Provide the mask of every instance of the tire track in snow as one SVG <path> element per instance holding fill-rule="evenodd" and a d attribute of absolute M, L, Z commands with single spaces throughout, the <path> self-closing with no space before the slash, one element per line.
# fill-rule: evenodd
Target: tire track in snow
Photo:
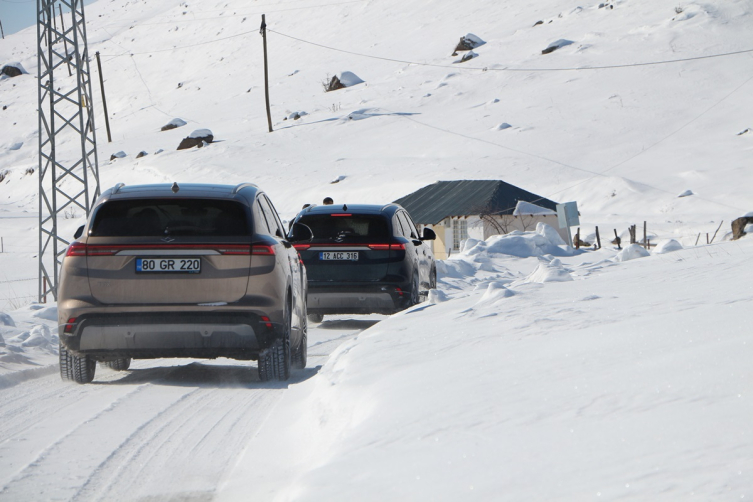
<path fill-rule="evenodd" d="M 170 499 L 211 499 L 219 480 L 243 449 L 270 410 L 282 396 L 282 390 L 258 389 L 215 389 L 199 389 L 167 410 L 134 433 L 101 464 L 73 499 L 83 501 L 117 499 L 127 492 L 130 498 L 152 497 L 156 494 L 170 493 Z"/>

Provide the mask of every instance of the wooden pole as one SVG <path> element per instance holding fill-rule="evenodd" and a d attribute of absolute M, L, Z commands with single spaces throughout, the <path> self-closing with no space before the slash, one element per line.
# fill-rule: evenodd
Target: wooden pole
<path fill-rule="evenodd" d="M 696 240 L 695 245 L 696 246 L 697 246 L 700 238 L 701 233 L 699 233 Z"/>
<path fill-rule="evenodd" d="M 2 35 L 2 39 L 4 39 L 4 32 L 2 27 L 2 23 L 0 19 L 0 35 Z"/>
<path fill-rule="evenodd" d="M 266 29 L 265 15 L 262 13 L 262 22 L 260 30 L 263 40 L 264 68 L 265 93 L 266 107 L 268 122 L 268 128 L 270 133 L 273 132 L 271 117 L 270 106 L 269 94 L 268 79 L 268 63 L 267 52 Z"/>
<path fill-rule="evenodd" d="M 712 244 L 716 236 L 724 221 L 722 219 L 719 226 L 714 233 L 714 234 L 711 240 L 711 242 Z"/>
<path fill-rule="evenodd" d="M 109 143 L 112 143 L 109 121 L 108 113 L 107 109 L 105 93 L 102 70 L 101 65 L 100 54 L 98 51 L 94 54 L 96 55 L 99 76 L 101 87 L 101 92 L 103 103 L 103 109 L 105 117 L 106 129 Z"/>
<path fill-rule="evenodd" d="M 709 235 L 710 234 L 706 233 L 706 240 L 707 244 L 711 243 L 709 241 Z"/>
<path fill-rule="evenodd" d="M 580 227 L 578 227 L 576 234 L 575 248 L 578 249 L 579 249 L 581 240 L 580 239 Z"/>
<path fill-rule="evenodd" d="M 598 225 L 596 228 L 596 237 L 598 249 L 601 249 L 601 244 L 599 232 Z"/>
<path fill-rule="evenodd" d="M 616 229 L 613 229 L 615 236 L 615 242 L 617 243 L 617 247 L 618 249 L 622 249 L 620 245 L 621 240 L 618 235 L 616 231 Z"/>
<path fill-rule="evenodd" d="M 647 223 L 644 219 L 643 234 L 644 240 L 643 238 L 644 248 L 647 249 L 648 249 L 647 230 Z"/>
<path fill-rule="evenodd" d="M 70 57 L 68 53 L 67 44 L 67 40 L 65 36 L 65 32 L 64 19 L 62 11 L 62 5 L 58 4 L 61 21 L 61 28 L 63 33 L 63 37 L 64 47 L 66 57 L 67 67 L 70 76 L 72 76 L 70 60 Z"/>

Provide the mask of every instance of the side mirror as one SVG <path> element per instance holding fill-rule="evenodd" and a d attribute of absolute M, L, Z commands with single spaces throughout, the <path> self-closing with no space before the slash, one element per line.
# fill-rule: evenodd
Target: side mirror
<path fill-rule="evenodd" d="M 79 227 L 74 234 L 74 239 L 77 239 L 83 235 L 83 233 L 85 226 L 83 225 Z"/>
<path fill-rule="evenodd" d="M 435 240 L 436 238 L 436 234 L 432 229 L 428 228 L 424 228 L 423 233 L 421 240 Z"/>
<path fill-rule="evenodd" d="M 312 240 L 314 236 L 312 230 L 306 225 L 299 223 L 294 223 L 288 235 L 288 240 L 291 242 L 307 242 Z"/>

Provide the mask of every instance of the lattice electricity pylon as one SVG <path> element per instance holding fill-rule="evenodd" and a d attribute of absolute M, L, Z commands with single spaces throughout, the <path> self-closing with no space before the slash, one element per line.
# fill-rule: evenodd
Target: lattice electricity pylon
<path fill-rule="evenodd" d="M 60 264 L 70 241 L 58 234 L 58 220 L 61 215 L 75 216 L 76 209 L 80 209 L 88 216 L 93 203 L 100 193 L 99 176 L 89 63 L 83 0 L 59 0 L 58 4 L 70 11 L 65 14 L 59 6 L 60 17 L 56 18 L 56 0 L 37 0 L 39 161 L 39 302 L 44 301 L 49 293 L 56 299 Z"/>

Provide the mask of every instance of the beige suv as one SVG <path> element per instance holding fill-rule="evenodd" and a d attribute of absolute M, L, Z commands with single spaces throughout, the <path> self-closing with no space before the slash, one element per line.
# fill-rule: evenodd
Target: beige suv
<path fill-rule="evenodd" d="M 97 361 L 116 370 L 127 370 L 132 358 L 143 359 L 173 357 L 204 358 L 226 357 L 241 360 L 257 360 L 260 380 L 288 380 L 291 367 L 305 368 L 307 353 L 306 313 L 307 279 L 304 267 L 268 197 L 255 185 L 170 184 L 127 186 L 120 184 L 105 192 L 97 201 L 85 226 L 80 227 L 64 258 L 58 291 L 58 304 L 61 378 L 85 384 L 93 380 Z M 299 224 L 291 230 L 301 240 L 311 239 L 310 229 Z"/>

